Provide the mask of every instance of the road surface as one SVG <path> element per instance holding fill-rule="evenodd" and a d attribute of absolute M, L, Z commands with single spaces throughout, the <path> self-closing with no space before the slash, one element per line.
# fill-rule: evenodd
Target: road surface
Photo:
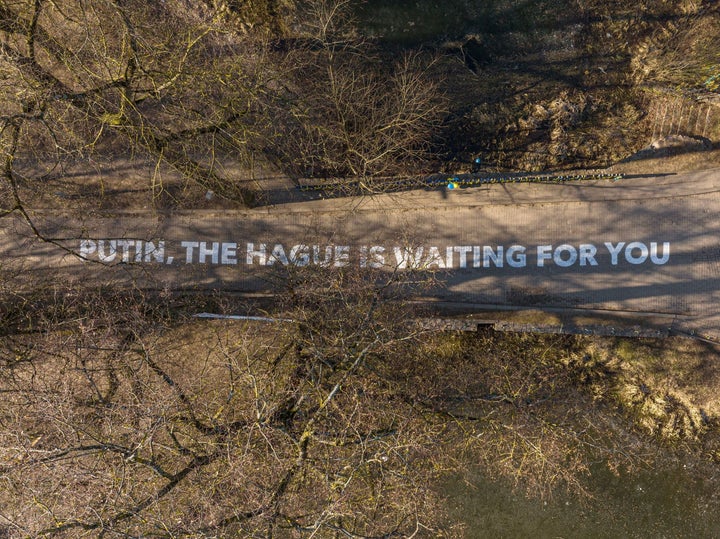
<path fill-rule="evenodd" d="M 444 285 L 431 290 L 426 299 L 461 308 L 513 309 L 517 308 L 574 313 L 619 313 L 652 319 L 672 330 L 720 340 L 720 169 L 693 173 L 599 180 L 560 184 L 505 184 L 458 190 L 415 191 L 369 197 L 309 201 L 243 211 L 188 211 L 168 214 L 154 211 L 118 212 L 77 216 L 70 210 L 43 210 L 30 214 L 35 227 L 48 242 L 40 240 L 18 214 L 0 219 L 3 271 L 14 273 L 17 284 L 28 276 L 127 286 L 130 279 L 142 286 L 173 289 L 195 287 L 258 293 L 273 292 L 272 274 L 285 267 L 312 265 L 400 268 L 418 267 L 435 273 Z"/>

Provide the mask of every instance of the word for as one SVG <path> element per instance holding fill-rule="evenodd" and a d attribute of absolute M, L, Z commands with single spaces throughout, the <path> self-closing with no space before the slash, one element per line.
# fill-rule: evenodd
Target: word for
<path fill-rule="evenodd" d="M 176 256 L 169 256 L 165 240 L 151 241 L 131 239 L 82 239 L 79 245 L 79 256 L 88 260 L 96 258 L 103 263 L 156 263 L 173 264 L 176 258 L 183 264 L 267 266 L 279 265 L 341 267 L 356 263 L 361 267 L 412 269 L 515 268 L 556 266 L 563 268 L 574 266 L 587 267 L 625 263 L 633 265 L 647 264 L 664 265 L 670 261 L 670 242 L 605 242 L 601 244 L 583 243 L 579 244 L 539 245 L 529 248 L 523 245 L 497 246 L 400 246 L 388 247 L 376 245 L 370 246 L 285 244 L 190 241 L 181 241 L 176 244 Z"/>

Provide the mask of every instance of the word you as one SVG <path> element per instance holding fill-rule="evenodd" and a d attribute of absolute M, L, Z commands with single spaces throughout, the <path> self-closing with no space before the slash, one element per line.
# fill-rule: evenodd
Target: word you
<path fill-rule="evenodd" d="M 111 263 L 137 263 L 190 264 L 265 266 L 276 265 L 342 267 L 355 263 L 362 267 L 378 268 L 423 269 L 515 268 L 556 266 L 563 268 L 574 266 L 588 267 L 604 265 L 614 266 L 624 263 L 635 265 L 647 264 L 664 265 L 670 261 L 670 242 L 614 242 L 570 244 L 526 246 L 519 245 L 401 246 L 381 246 L 319 245 L 276 243 L 197 241 L 167 242 L 163 240 L 151 241 L 131 239 L 81 239 L 78 253 L 83 259 Z"/>

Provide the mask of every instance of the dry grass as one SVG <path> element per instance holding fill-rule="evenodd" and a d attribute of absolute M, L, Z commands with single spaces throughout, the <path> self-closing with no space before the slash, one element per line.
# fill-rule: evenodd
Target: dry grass
<path fill-rule="evenodd" d="M 478 459 L 485 474 L 510 480 L 533 496 L 550 496 L 564 489 L 586 497 L 592 495 L 586 488 L 590 462 L 603 462 L 612 473 L 635 471 L 676 459 L 696 459 L 700 466 L 708 466 L 718 457 L 720 414 L 720 348 L 687 339 L 638 339 L 502 334 L 486 333 L 475 335 L 448 334 L 427 343 L 421 364 L 413 366 L 413 385 L 435 396 L 434 406 L 454 416 L 469 437 L 458 438 L 456 445 L 465 449 L 464 464 Z"/>
<path fill-rule="evenodd" d="M 718 347 L 686 339 L 668 339 L 663 341 L 649 340 L 621 340 L 605 342 L 595 352 L 596 359 L 612 372 L 612 376 L 602 382 L 602 391 L 608 391 L 612 398 L 629 416 L 639 428 L 668 442 L 692 443 L 705 441 L 714 443 L 716 426 L 720 421 L 720 368 L 718 361 L 720 354 Z"/>

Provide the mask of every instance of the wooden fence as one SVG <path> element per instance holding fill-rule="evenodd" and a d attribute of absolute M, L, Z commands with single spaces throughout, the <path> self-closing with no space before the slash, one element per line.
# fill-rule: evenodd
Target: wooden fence
<path fill-rule="evenodd" d="M 720 141 L 720 94 L 706 91 L 694 91 L 661 87 L 654 87 L 647 90 L 648 102 L 648 119 L 652 126 L 652 139 L 656 140 L 671 135 L 697 136 L 706 138 L 714 142 Z"/>

